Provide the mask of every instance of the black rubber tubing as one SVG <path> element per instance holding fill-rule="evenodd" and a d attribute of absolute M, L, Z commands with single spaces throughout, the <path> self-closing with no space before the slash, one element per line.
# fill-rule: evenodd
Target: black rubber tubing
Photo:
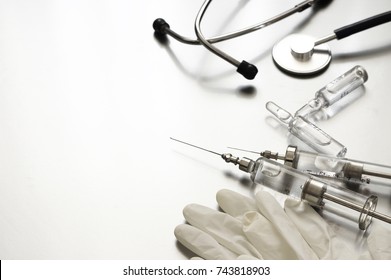
<path fill-rule="evenodd" d="M 382 24 L 391 21 L 391 11 L 387 11 L 387 12 L 382 13 L 368 18 L 349 25 L 339 28 L 335 30 L 334 31 L 338 40 L 349 36 L 354 34 L 365 30 Z"/>

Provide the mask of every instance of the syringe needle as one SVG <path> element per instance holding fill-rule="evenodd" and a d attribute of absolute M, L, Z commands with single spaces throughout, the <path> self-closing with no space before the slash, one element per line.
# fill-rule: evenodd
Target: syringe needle
<path fill-rule="evenodd" d="M 237 150 L 251 153 L 260 154 L 260 152 L 249 150 L 238 148 L 232 147 L 228 147 L 226 148 Z"/>
<path fill-rule="evenodd" d="M 253 171 L 255 166 L 255 162 L 252 160 L 244 157 L 242 158 L 237 157 L 232 155 L 233 154 L 227 153 L 221 154 L 214 151 L 203 148 L 183 141 L 170 137 L 170 139 L 199 149 L 218 155 L 222 158 L 225 162 L 235 164 L 233 165 L 238 165 L 240 170 L 244 171 L 249 173 Z"/>
<path fill-rule="evenodd" d="M 200 149 L 206 151 L 217 155 L 222 156 L 222 154 L 218 153 L 217 152 L 206 149 L 192 144 L 179 140 L 172 137 L 170 137 L 170 139 L 181 143 L 184 144 Z"/>

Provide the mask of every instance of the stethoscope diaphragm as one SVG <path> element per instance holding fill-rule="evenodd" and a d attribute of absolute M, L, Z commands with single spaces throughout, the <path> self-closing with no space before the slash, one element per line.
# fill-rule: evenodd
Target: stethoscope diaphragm
<path fill-rule="evenodd" d="M 331 60 L 331 52 L 330 47 L 326 44 L 322 44 L 314 47 L 310 44 L 316 40 L 310 36 L 299 34 L 291 34 L 274 45 L 272 52 L 272 56 L 274 61 L 280 69 L 288 73 L 296 75 L 312 75 L 318 73 L 327 68 Z"/>

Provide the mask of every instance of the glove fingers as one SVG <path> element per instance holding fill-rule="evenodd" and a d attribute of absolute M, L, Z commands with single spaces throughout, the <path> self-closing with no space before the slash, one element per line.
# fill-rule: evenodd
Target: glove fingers
<path fill-rule="evenodd" d="M 309 255 L 304 256 L 297 253 L 293 247 L 287 242 L 286 237 L 282 235 L 277 227 L 267 219 L 259 213 L 254 211 L 252 212 L 247 212 L 244 216 L 243 223 L 244 225 L 243 230 L 250 241 L 257 249 L 262 255 L 265 259 L 276 260 L 299 259 L 307 259 L 314 258 L 313 256 Z"/>
<path fill-rule="evenodd" d="M 225 213 L 220 212 L 201 205 L 192 204 L 185 207 L 183 211 L 184 217 L 190 224 L 206 233 L 215 239 L 220 244 L 239 255 L 247 255 L 262 259 L 262 256 L 248 240 L 244 234 L 242 228 L 242 223 L 237 219 Z"/>
<path fill-rule="evenodd" d="M 245 225 L 244 229 L 246 236 L 262 255 L 265 259 L 289 259 L 304 258 L 309 259 L 316 258 L 308 248 L 304 251 L 309 251 L 307 255 L 303 255 L 301 256 L 294 252 L 294 248 L 289 245 L 290 242 L 281 242 L 286 239 L 270 221 L 255 214 L 255 213 L 247 215 L 246 212 L 257 212 L 259 211 L 255 200 L 232 191 L 228 190 L 222 190 L 217 193 L 216 197 L 220 207 L 227 213 L 233 216 L 244 220 Z M 264 198 L 271 201 L 272 207 L 266 205 L 266 208 L 273 208 L 279 210 L 278 212 L 285 216 L 285 215 L 282 208 L 271 195 L 261 195 L 266 197 Z M 305 247 L 309 247 L 302 241 L 301 242 Z M 292 243 L 296 243 L 295 239 L 290 241 Z M 299 235 L 297 239 L 303 239 Z M 286 236 L 286 233 L 292 233 L 289 231 L 284 233 Z M 286 216 L 282 219 L 286 221 Z"/>
<path fill-rule="evenodd" d="M 272 226 L 268 227 L 264 226 L 265 222 L 258 217 L 252 217 L 251 224 L 252 222 L 259 232 L 260 231 L 266 230 L 270 232 L 264 232 L 261 238 L 266 240 L 270 239 L 269 235 L 273 235 L 280 238 L 280 242 L 286 247 L 283 257 L 286 259 L 317 259 L 318 257 L 306 242 L 296 226 L 287 215 L 281 206 L 272 195 L 263 191 L 261 191 L 256 194 L 256 200 L 259 211 Z M 262 230 L 262 226 L 266 227 Z M 264 255 L 264 251 L 261 251 Z"/>
<path fill-rule="evenodd" d="M 241 218 L 246 212 L 253 211 L 258 211 L 255 200 L 251 198 L 242 195 L 236 192 L 227 189 L 223 189 L 218 191 L 216 195 L 216 199 L 221 209 L 226 213 L 232 216 L 237 218 Z"/>
<path fill-rule="evenodd" d="M 390 240 L 391 232 L 390 230 L 384 227 L 377 224 L 373 224 L 371 231 L 367 239 L 368 247 L 368 249 L 373 259 L 391 260 L 391 244 Z"/>
<path fill-rule="evenodd" d="M 321 259 L 354 259 L 356 258 L 349 248 L 345 245 L 343 241 L 339 240 L 336 234 L 323 218 L 310 206 L 306 203 L 291 199 L 288 198 L 285 202 L 285 212 L 296 226 L 302 236 L 316 254 Z"/>
<path fill-rule="evenodd" d="M 215 260 L 213 259 L 226 260 L 235 259 L 239 256 L 226 248 L 220 245 L 214 238 L 200 230 L 192 226 L 186 224 L 182 224 L 177 226 L 174 231 L 175 236 L 179 242 L 191 251 L 202 258 L 208 260 Z"/>

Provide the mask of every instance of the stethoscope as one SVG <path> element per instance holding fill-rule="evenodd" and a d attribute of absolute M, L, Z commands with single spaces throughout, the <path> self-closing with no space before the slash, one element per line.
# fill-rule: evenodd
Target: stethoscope
<path fill-rule="evenodd" d="M 329 2 L 329 0 L 306 0 L 296 5 L 292 8 L 267 20 L 237 31 L 206 39 L 201 30 L 201 25 L 202 19 L 206 11 L 212 0 L 206 0 L 201 7 L 197 15 L 195 22 L 195 31 L 197 39 L 191 39 L 180 35 L 172 30 L 167 22 L 163 19 L 159 18 L 154 21 L 153 27 L 157 35 L 163 36 L 168 35 L 183 43 L 194 45 L 202 45 L 210 51 L 228 62 L 237 68 L 237 72 L 244 76 L 245 78 L 250 80 L 254 78 L 258 72 L 258 70 L 256 66 L 244 60 L 240 61 L 234 58 L 213 45 L 213 44 L 235 38 L 250 33 L 268 26 L 281 20 L 297 12 L 301 12 L 317 3 L 322 3 Z"/>
<path fill-rule="evenodd" d="M 339 40 L 349 36 L 384 23 L 391 21 L 391 11 L 389 11 L 337 29 L 331 34 L 316 40 L 316 39 L 310 36 L 299 34 L 291 34 L 280 41 L 273 47 L 272 56 L 274 61 L 280 69 L 294 75 L 310 75 L 315 74 L 327 68 L 331 60 L 331 51 L 329 46 L 325 43 L 335 39 Z"/>

